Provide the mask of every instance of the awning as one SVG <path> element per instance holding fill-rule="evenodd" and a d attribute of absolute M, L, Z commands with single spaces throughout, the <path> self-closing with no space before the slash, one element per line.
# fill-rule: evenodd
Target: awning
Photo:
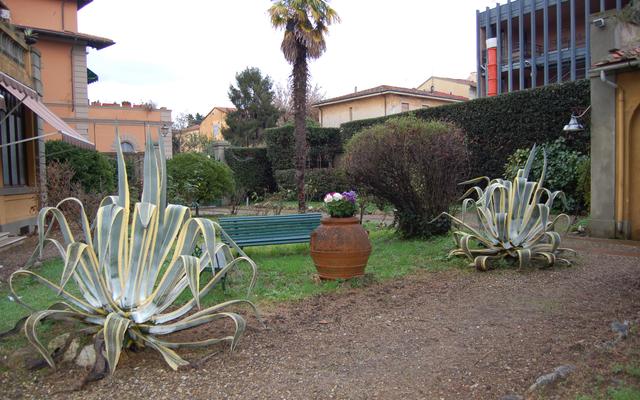
<path fill-rule="evenodd" d="M 90 84 L 98 81 L 99 79 L 98 75 L 94 72 L 88 68 L 87 69 L 87 83 Z"/>
<path fill-rule="evenodd" d="M 71 127 L 41 102 L 37 93 L 32 89 L 5 74 L 0 71 L 0 85 L 6 89 L 10 93 L 55 129 L 62 134 L 63 140 L 78 147 L 94 149 L 95 145 L 85 138 Z"/>

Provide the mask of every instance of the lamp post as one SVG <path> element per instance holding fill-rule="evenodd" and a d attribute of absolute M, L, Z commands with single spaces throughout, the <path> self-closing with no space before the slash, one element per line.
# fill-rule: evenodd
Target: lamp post
<path fill-rule="evenodd" d="M 570 120 L 568 124 L 564 126 L 563 131 L 569 133 L 580 132 L 584 130 L 584 126 L 580 123 L 580 119 L 590 110 L 591 106 L 590 104 L 585 111 L 578 115 L 572 113 Z"/>

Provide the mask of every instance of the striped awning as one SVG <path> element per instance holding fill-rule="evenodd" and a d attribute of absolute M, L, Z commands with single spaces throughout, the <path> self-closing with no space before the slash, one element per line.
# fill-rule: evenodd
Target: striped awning
<path fill-rule="evenodd" d="M 95 145 L 72 128 L 65 122 L 48 108 L 40 99 L 37 92 L 16 80 L 5 74 L 0 71 L 0 85 L 41 118 L 54 128 L 58 132 L 62 134 L 63 140 L 78 147 L 94 149 Z"/>

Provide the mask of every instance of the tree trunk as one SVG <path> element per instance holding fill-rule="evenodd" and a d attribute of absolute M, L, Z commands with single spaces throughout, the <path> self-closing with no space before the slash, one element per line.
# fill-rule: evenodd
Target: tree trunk
<path fill-rule="evenodd" d="M 306 111 L 306 98 L 308 71 L 306 48 L 302 44 L 298 43 L 298 54 L 293 67 L 293 89 L 294 111 L 295 160 L 297 193 L 298 197 L 298 213 L 306 213 L 305 194 L 305 177 L 306 155 L 306 123 L 305 119 Z"/>

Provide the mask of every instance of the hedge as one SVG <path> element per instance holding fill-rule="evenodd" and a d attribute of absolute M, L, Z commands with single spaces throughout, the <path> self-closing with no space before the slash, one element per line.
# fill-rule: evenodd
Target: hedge
<path fill-rule="evenodd" d="M 276 187 L 276 185 L 270 161 L 267 156 L 267 148 L 233 147 L 225 149 L 225 161 L 234 173 L 235 182 L 237 187 L 246 189 L 248 193 L 256 193 L 261 196 L 266 192 L 272 192 Z"/>
<path fill-rule="evenodd" d="M 308 167 L 313 168 L 332 167 L 335 157 L 342 152 L 342 142 L 339 128 L 329 128 L 307 127 L 307 142 L 308 146 L 307 161 Z M 267 154 L 273 166 L 274 170 L 280 170 L 291 169 L 295 167 L 294 162 L 295 150 L 294 128 L 291 124 L 278 128 L 265 129 L 265 139 L 267 147 Z"/>
<path fill-rule="evenodd" d="M 326 193 L 333 192 L 342 192 L 352 189 L 348 182 L 346 177 L 341 170 L 332 168 L 316 168 L 305 170 L 305 184 L 307 197 L 311 200 L 321 200 Z M 275 172 L 275 176 L 279 190 L 286 191 L 290 191 L 292 194 L 291 199 L 295 198 L 295 193 L 297 193 L 295 178 L 295 169 L 289 169 L 285 170 L 279 170 Z"/>
<path fill-rule="evenodd" d="M 520 91 L 489 98 L 483 98 L 465 102 L 418 110 L 408 112 L 420 118 L 450 121 L 464 130 L 470 152 L 471 177 L 486 175 L 492 177 L 502 176 L 506 159 L 518 149 L 531 147 L 535 143 L 551 142 L 563 135 L 562 128 L 568 121 L 571 113 L 588 107 L 590 103 L 590 85 L 588 79 L 561 84 L 555 84 L 540 88 Z M 397 115 L 349 122 L 341 125 L 342 140 L 346 141 L 363 128 L 380 123 Z M 584 121 L 586 129 L 582 132 L 569 134 L 567 143 L 570 148 L 587 155 L 589 151 L 589 121 Z"/>

